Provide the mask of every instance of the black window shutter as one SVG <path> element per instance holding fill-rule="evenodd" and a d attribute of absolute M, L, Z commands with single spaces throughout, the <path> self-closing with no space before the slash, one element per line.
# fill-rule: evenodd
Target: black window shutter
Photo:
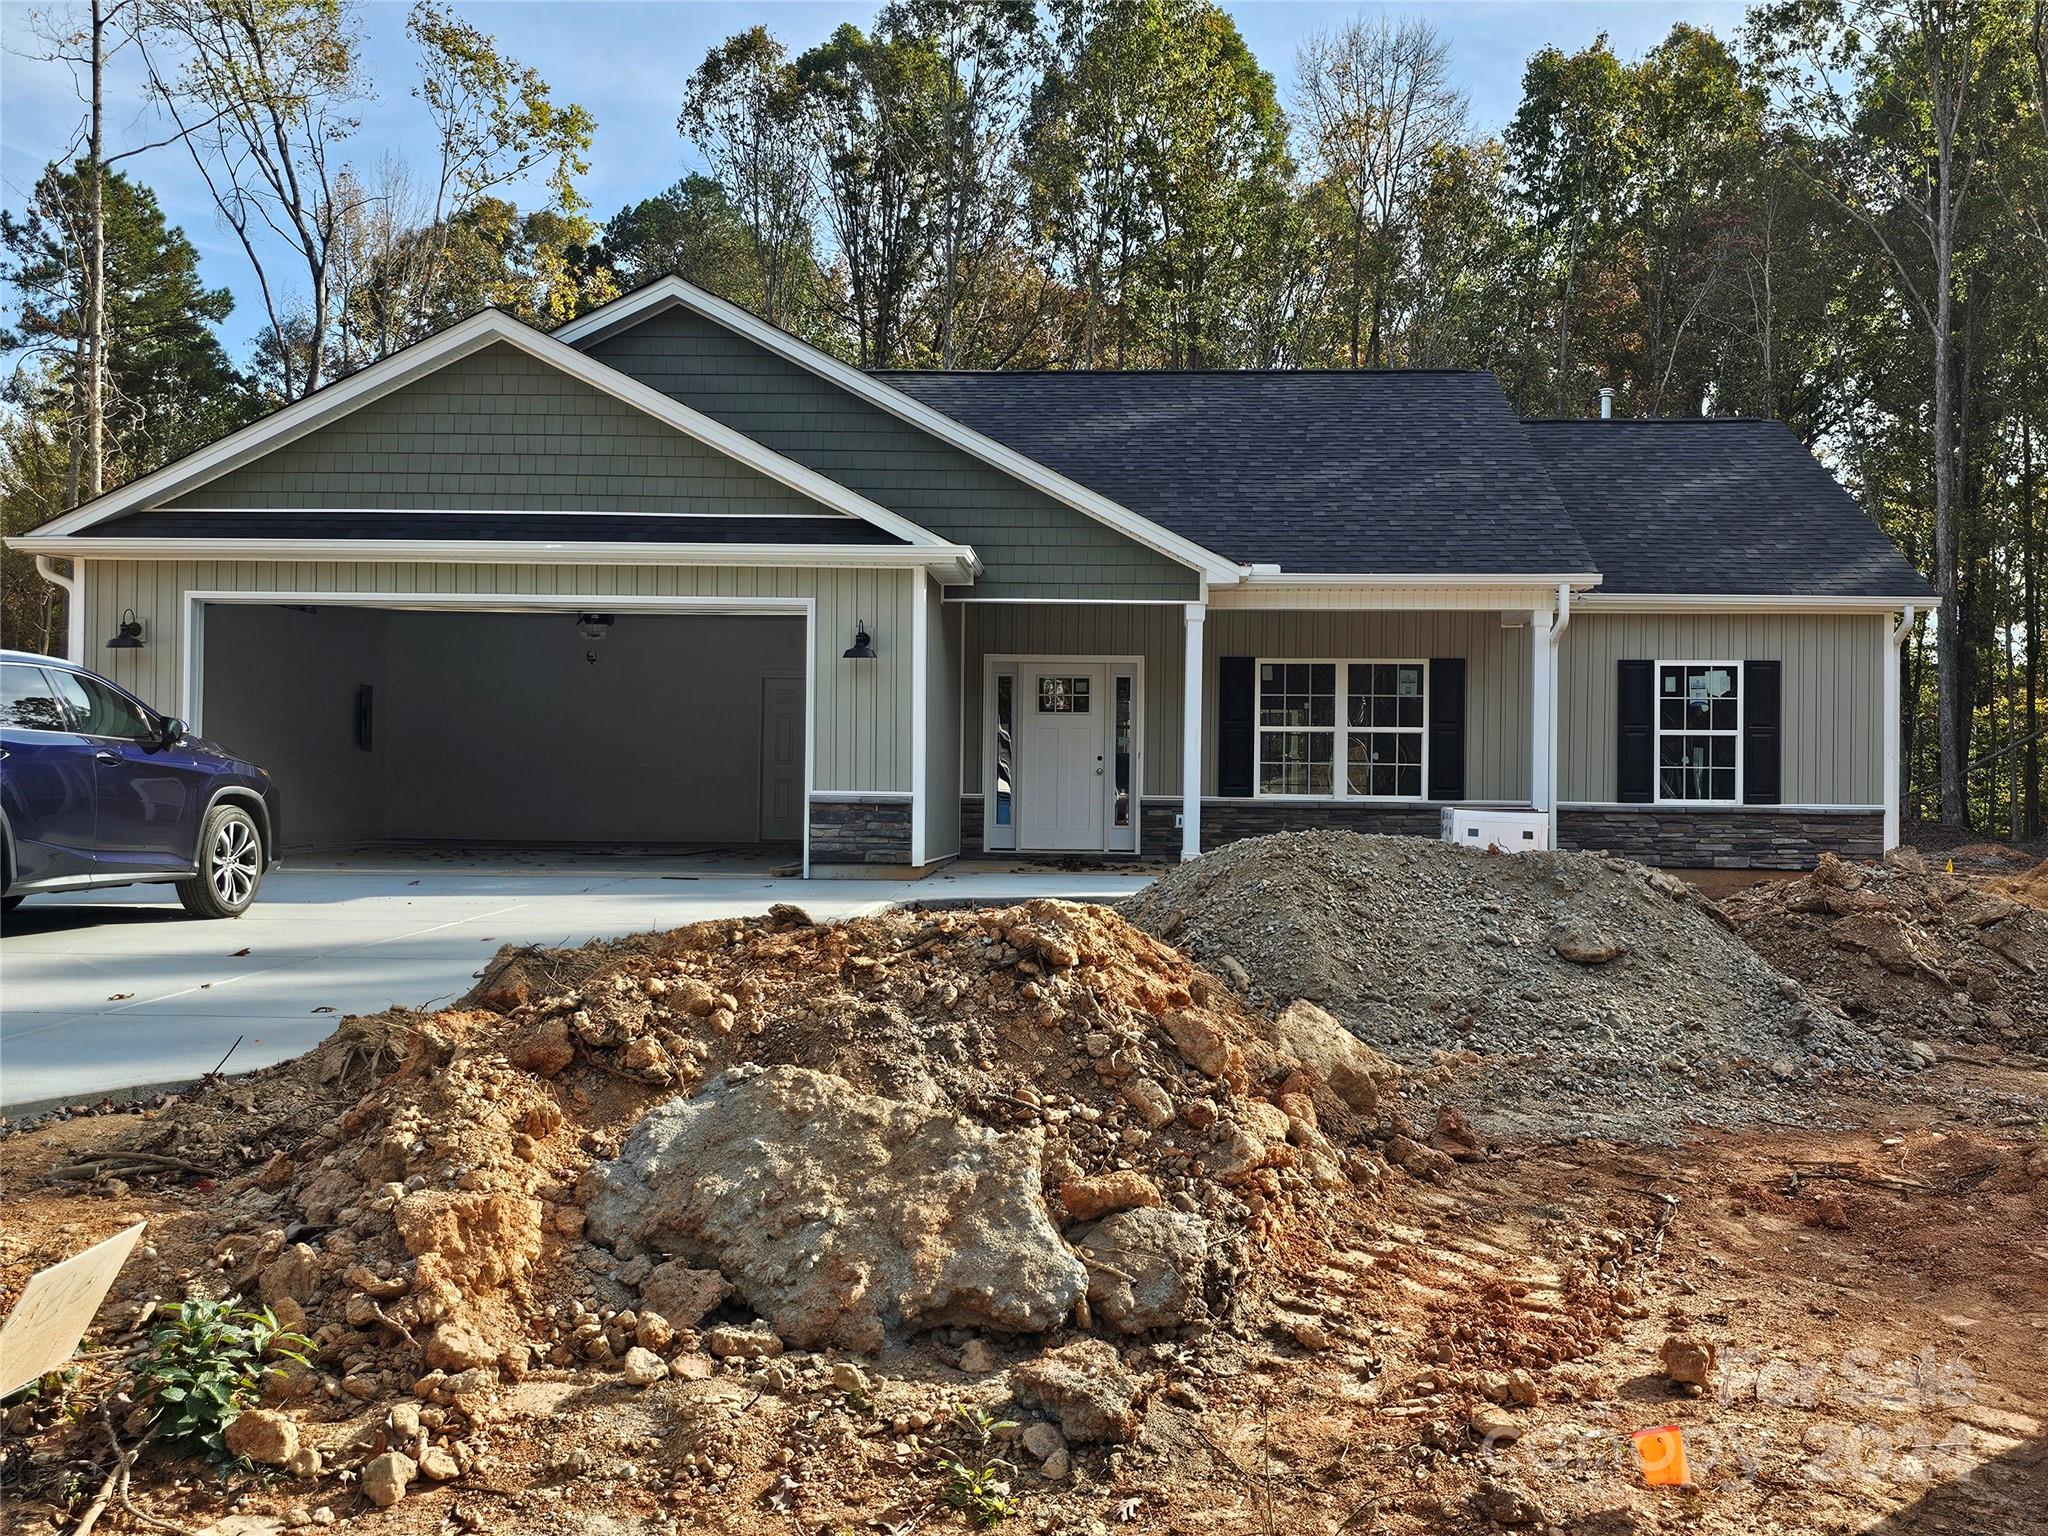
<path fill-rule="evenodd" d="M 1617 801 L 1624 803 L 1652 803 L 1655 797 L 1654 711 L 1656 703 L 1652 660 L 1620 660 L 1617 665 Z"/>
<path fill-rule="evenodd" d="M 1226 656 L 1219 659 L 1217 793 L 1227 797 L 1250 797 L 1253 793 L 1254 767 L 1254 717 L 1256 706 L 1256 667 L 1255 658 Z M 1199 772 L 1199 764 L 1184 765 L 1184 772 Z"/>
<path fill-rule="evenodd" d="M 1433 801 L 1458 801 L 1466 798 L 1465 741 L 1467 663 L 1465 658 L 1435 658 L 1428 663 L 1428 744 L 1429 770 L 1426 796 Z"/>
<path fill-rule="evenodd" d="M 1774 660 L 1744 662 L 1741 675 L 1743 727 L 1744 802 L 1752 804 L 1779 804 L 1782 798 L 1782 759 L 1781 730 L 1782 662 Z"/>

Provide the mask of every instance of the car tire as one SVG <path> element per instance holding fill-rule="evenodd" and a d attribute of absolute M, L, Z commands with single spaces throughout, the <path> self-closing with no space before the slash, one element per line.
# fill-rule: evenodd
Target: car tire
<path fill-rule="evenodd" d="M 230 803 L 214 807 L 205 817 L 199 843 L 199 873 L 195 878 L 179 881 L 176 886 L 181 903 L 192 916 L 210 919 L 238 918 L 252 903 L 262 879 L 264 860 L 260 832 L 248 812 Z"/>

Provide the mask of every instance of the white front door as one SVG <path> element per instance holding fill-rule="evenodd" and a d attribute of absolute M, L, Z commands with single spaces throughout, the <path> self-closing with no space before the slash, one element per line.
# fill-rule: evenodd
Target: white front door
<path fill-rule="evenodd" d="M 1059 662 L 1022 667 L 1019 707 L 1019 847 L 1032 849 L 1101 851 L 1104 847 L 1109 705 L 1105 687 L 1105 667 Z"/>

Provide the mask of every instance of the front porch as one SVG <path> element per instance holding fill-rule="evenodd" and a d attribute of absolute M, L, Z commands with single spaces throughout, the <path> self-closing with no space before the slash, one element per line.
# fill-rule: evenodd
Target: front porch
<path fill-rule="evenodd" d="M 1351 593 L 1345 606 L 1280 594 L 1258 607 L 1235 591 L 1228 602 L 1060 604 L 957 601 L 945 605 L 962 656 L 960 856 L 1188 858 L 1237 838 L 1324 826 L 1435 837 L 1445 805 L 1549 810 L 1554 592 L 1412 588 Z"/>

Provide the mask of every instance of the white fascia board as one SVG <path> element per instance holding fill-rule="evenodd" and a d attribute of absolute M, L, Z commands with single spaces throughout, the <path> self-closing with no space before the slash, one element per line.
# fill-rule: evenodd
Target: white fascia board
<path fill-rule="evenodd" d="M 1687 612 L 1734 613 L 1765 611 L 1823 613 L 1886 613 L 1909 607 L 1927 608 L 1931 600 L 1926 596 L 1826 596 L 1807 594 L 1639 594 L 1591 592 L 1575 600 L 1575 606 L 1591 612 L 1628 613 Z"/>
<path fill-rule="evenodd" d="M 1241 579 L 1246 568 L 1140 515 L 821 351 L 808 343 L 679 278 L 669 276 L 571 321 L 554 331 L 555 338 L 573 344 L 603 336 L 671 305 L 680 305 L 824 379 L 875 406 L 1098 521 L 1162 555 L 1200 571 L 1207 580 L 1232 585 Z"/>
<path fill-rule="evenodd" d="M 1295 573 L 1277 567 L 1254 568 L 1246 578 L 1247 586 L 1409 587 L 1432 586 L 1554 587 L 1565 584 L 1578 589 L 1595 587 L 1602 579 L 1598 572 L 1555 574 L 1533 573 L 1497 574 L 1427 573 Z"/>
<path fill-rule="evenodd" d="M 140 560 L 387 561 L 397 563 L 459 563 L 771 566 L 832 569 L 863 568 L 923 568 L 954 584 L 972 581 L 981 564 L 970 546 L 758 545 L 723 543 L 613 543 L 570 541 L 284 539 L 272 538 L 184 538 L 128 539 L 87 536 L 65 538 L 39 533 L 5 540 L 9 545 L 44 555 Z"/>
<path fill-rule="evenodd" d="M 40 531 L 54 536 L 71 534 L 131 510 L 165 500 L 229 472 L 439 368 L 493 344 L 503 341 L 829 509 L 867 521 L 918 547 L 937 548 L 945 543 L 926 529 L 678 401 L 497 310 L 487 310 L 278 411 L 181 460 L 71 512 Z"/>

